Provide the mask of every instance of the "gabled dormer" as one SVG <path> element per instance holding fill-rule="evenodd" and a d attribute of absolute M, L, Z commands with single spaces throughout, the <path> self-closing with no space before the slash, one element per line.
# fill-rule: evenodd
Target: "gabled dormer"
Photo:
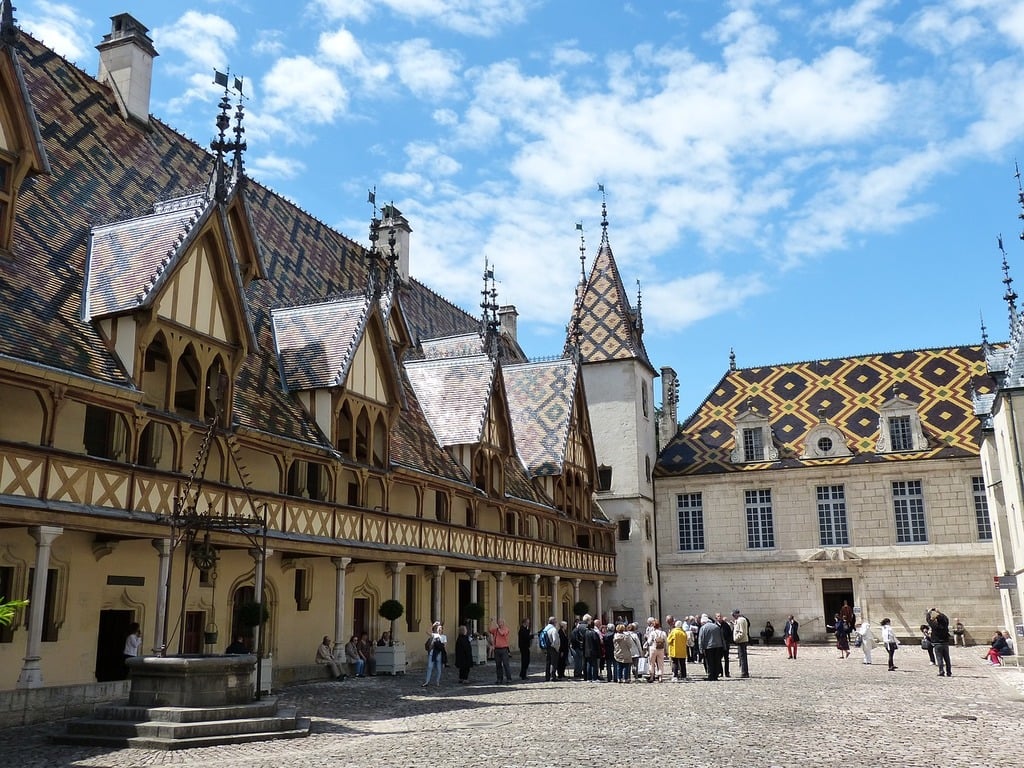
<path fill-rule="evenodd" d="M 767 415 L 762 414 L 748 401 L 746 409 L 736 416 L 734 431 L 734 447 L 730 457 L 731 463 L 758 463 L 778 460 L 779 453 L 773 439 L 770 421 Z"/>
<path fill-rule="evenodd" d="M 839 428 L 828 422 L 823 411 L 819 411 L 819 421 L 811 427 L 806 436 L 801 455 L 801 459 L 822 459 L 852 456 L 846 437 Z"/>
<path fill-rule="evenodd" d="M 247 308 L 239 256 L 248 263 L 249 279 L 262 273 L 255 251 L 246 245 L 256 241 L 240 216 L 241 203 L 219 204 L 201 195 L 191 195 L 158 202 L 150 213 L 123 221 L 96 226 L 91 230 L 86 265 L 82 320 L 95 323 L 127 372 L 143 392 L 146 405 L 202 421 L 212 416 L 211 393 L 224 392 L 222 423 L 229 423 L 234 378 L 256 341 Z M 236 218 L 236 233 L 230 233 L 232 215 Z"/>
<path fill-rule="evenodd" d="M 358 294 L 352 296 L 314 304 L 273 309 L 271 315 L 275 344 L 283 387 L 295 395 L 345 460 L 382 469 L 389 463 L 388 433 L 403 403 L 397 362 L 377 302 L 372 295 Z"/>
<path fill-rule="evenodd" d="M 876 446 L 876 453 L 890 453 L 926 450 L 928 446 L 918 409 L 919 403 L 903 397 L 894 391 L 893 396 L 882 404 L 879 413 L 879 434 Z"/>
<path fill-rule="evenodd" d="M 39 128 L 20 64 L 16 44 L 18 32 L 14 24 L 13 9 L 10 0 L 4 0 L 0 9 L 0 257 L 10 252 L 18 195 L 22 184 L 27 176 L 35 174 L 49 174 L 50 170 Z"/>

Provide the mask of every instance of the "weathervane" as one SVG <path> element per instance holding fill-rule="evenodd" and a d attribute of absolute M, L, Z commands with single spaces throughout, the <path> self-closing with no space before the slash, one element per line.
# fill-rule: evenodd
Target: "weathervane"
<path fill-rule="evenodd" d="M 236 180 L 241 178 L 243 170 L 242 161 L 242 152 L 248 147 L 242 137 L 244 133 L 242 122 L 244 114 L 243 100 L 243 78 L 233 77 L 233 89 L 229 84 L 230 69 L 226 73 L 214 69 L 214 85 L 223 86 L 224 90 L 219 105 L 219 112 L 216 122 L 219 136 L 211 142 L 210 148 L 216 153 L 216 163 L 214 183 L 214 195 L 216 200 L 224 203 L 227 199 L 227 182 L 225 175 L 224 159 L 226 154 L 233 153 L 233 170 Z M 227 134 L 231 124 L 230 110 L 231 106 L 230 94 L 232 90 L 238 94 L 238 103 L 235 115 L 234 139 L 228 139 Z"/>
<path fill-rule="evenodd" d="M 484 284 L 481 292 L 483 299 L 480 305 L 482 309 L 481 334 L 484 338 L 488 354 L 496 355 L 498 351 L 497 337 L 500 324 L 498 314 L 497 291 L 495 285 L 494 270 L 489 264 L 488 259 L 485 255 Z"/>

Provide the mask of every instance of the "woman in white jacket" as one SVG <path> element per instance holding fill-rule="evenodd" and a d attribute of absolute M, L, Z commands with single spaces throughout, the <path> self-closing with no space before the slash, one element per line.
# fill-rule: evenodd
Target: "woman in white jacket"
<path fill-rule="evenodd" d="M 898 641 L 893 630 L 890 619 L 887 617 L 881 621 L 881 639 L 884 647 L 888 655 L 888 671 L 893 671 L 897 669 L 894 664 L 894 654 L 899 645 Z"/>
<path fill-rule="evenodd" d="M 873 638 L 871 632 L 871 627 L 869 622 L 865 620 L 860 626 L 857 631 L 861 641 L 861 648 L 864 658 L 863 664 L 871 664 L 871 655 L 873 643 Z"/>

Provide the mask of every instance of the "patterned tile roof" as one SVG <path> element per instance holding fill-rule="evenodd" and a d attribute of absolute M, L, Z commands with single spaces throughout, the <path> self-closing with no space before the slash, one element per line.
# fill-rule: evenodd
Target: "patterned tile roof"
<path fill-rule="evenodd" d="M 183 254 L 183 242 L 198 222 L 204 207 L 209 211 L 212 205 L 202 197 L 193 196 L 185 206 L 92 228 L 86 261 L 86 314 L 90 319 L 136 309 L 146 304 Z"/>
<path fill-rule="evenodd" d="M 562 473 L 576 392 L 578 367 L 572 359 L 503 366 L 503 371 L 516 447 L 520 457 L 532 476 L 558 475 Z"/>
<path fill-rule="evenodd" d="M 605 226 L 600 247 L 594 262 L 577 311 L 579 320 L 580 356 L 583 363 L 592 363 L 619 360 L 638 359 L 652 369 L 642 338 L 642 327 L 638 311 L 630 306 L 607 236 L 607 227 Z"/>
<path fill-rule="evenodd" d="M 273 309 L 271 315 L 275 342 L 280 362 L 282 379 L 289 390 L 301 390 L 336 387 L 344 384 L 352 357 L 363 334 L 372 304 L 372 298 L 364 294 L 349 298 L 302 306 Z"/>
<path fill-rule="evenodd" d="M 448 357 L 458 357 L 487 353 L 485 338 L 477 331 L 441 338 L 433 338 L 420 341 L 423 359 L 434 359 Z M 510 363 L 523 362 L 527 360 L 518 344 L 506 334 L 500 334 L 499 339 L 499 347 L 502 361 Z"/>
<path fill-rule="evenodd" d="M 488 407 L 498 368 L 495 362 L 484 354 L 465 357 L 406 362 L 406 372 L 416 396 L 439 444 L 446 447 L 480 442 L 488 413 Z"/>
<path fill-rule="evenodd" d="M 966 346 L 879 354 L 728 371 L 661 453 L 655 472 L 662 476 L 756 470 L 772 468 L 979 455 L 979 423 L 973 412 L 971 391 L 984 394 L 992 390 L 981 347 Z M 928 446 L 925 451 L 875 454 L 879 431 L 879 409 L 892 395 L 895 384 L 900 397 L 916 403 Z M 775 463 L 731 464 L 736 417 L 748 409 L 748 402 L 761 414 L 768 415 L 780 459 Z M 824 459 L 799 459 L 806 436 L 822 415 L 845 435 L 852 456 Z"/>

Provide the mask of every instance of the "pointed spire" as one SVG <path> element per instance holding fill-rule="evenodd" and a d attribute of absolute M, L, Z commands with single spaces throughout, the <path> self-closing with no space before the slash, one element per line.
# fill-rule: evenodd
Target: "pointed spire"
<path fill-rule="evenodd" d="M 982 347 L 983 353 L 987 356 L 990 351 L 990 346 L 987 333 L 987 329 L 984 320 L 983 313 L 979 311 Z"/>
<path fill-rule="evenodd" d="M 483 277 L 482 301 L 480 305 L 482 310 L 480 333 L 484 340 L 484 346 L 487 353 L 493 359 L 498 357 L 500 350 L 498 335 L 500 327 L 500 321 L 498 313 L 497 291 L 495 285 L 494 271 L 485 255 L 485 266 Z"/>
<path fill-rule="evenodd" d="M 730 346 L 729 359 L 729 371 L 737 371 L 736 362 L 736 356 L 733 348 Z"/>
<path fill-rule="evenodd" d="M 1002 268 L 1004 276 L 1002 281 L 1006 288 L 1003 298 L 1007 303 L 1008 307 L 1009 323 L 1010 334 L 1012 334 L 1017 323 L 1017 308 L 1016 301 L 1018 296 L 1012 288 L 1013 279 L 1010 275 L 1010 270 L 1001 234 L 997 238 L 998 247 L 1002 255 Z"/>
<path fill-rule="evenodd" d="M 601 245 L 604 246 L 608 244 L 608 239 L 607 232 L 609 223 L 607 216 L 607 201 L 604 183 L 598 183 L 598 189 L 602 195 L 602 220 L 601 224 L 602 232 L 602 236 Z"/>
<path fill-rule="evenodd" d="M 224 90 L 218 106 L 219 112 L 216 121 L 218 132 L 217 138 L 212 141 L 210 147 L 215 153 L 215 167 L 211 185 L 213 189 L 213 197 L 219 202 L 226 202 L 228 195 L 228 181 L 226 172 L 225 159 L 228 153 L 233 153 L 232 162 L 232 170 L 235 180 L 240 179 L 243 172 L 241 156 L 247 145 L 242 139 L 244 129 L 241 124 L 245 112 L 241 102 L 242 79 L 235 77 L 234 82 L 235 88 L 239 95 L 239 104 L 235 115 L 236 123 L 233 132 L 236 138 L 229 140 L 227 134 L 231 125 L 230 108 L 231 110 L 229 76 L 230 72 L 225 73 L 215 70 L 214 84 L 223 86 Z"/>
<path fill-rule="evenodd" d="M 636 313 L 634 325 L 639 335 L 642 337 L 643 331 L 642 306 L 642 295 L 641 282 L 638 278 L 636 281 L 637 289 L 637 296 Z"/>
<path fill-rule="evenodd" d="M 234 142 L 233 174 L 236 184 L 244 175 L 243 152 L 247 149 L 247 145 L 243 138 L 245 130 L 242 124 L 244 115 L 243 92 L 243 79 L 236 77 L 234 81 L 234 87 L 238 94 L 238 102 L 236 107 L 234 133 L 235 137 Z"/>

